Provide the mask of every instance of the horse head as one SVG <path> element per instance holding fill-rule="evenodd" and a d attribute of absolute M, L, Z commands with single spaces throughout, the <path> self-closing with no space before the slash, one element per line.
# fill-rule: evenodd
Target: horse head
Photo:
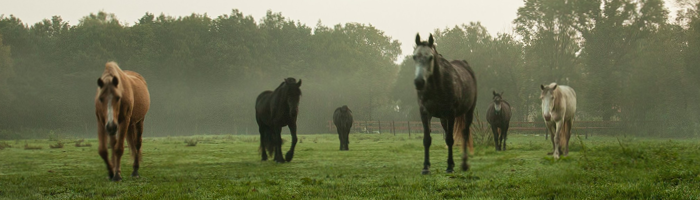
<path fill-rule="evenodd" d="M 543 116 L 546 122 L 551 120 L 551 113 L 554 111 L 556 98 L 555 92 L 557 88 L 557 84 L 555 83 L 551 83 L 547 85 L 541 85 L 541 93 L 540 98 L 542 101 L 542 106 Z"/>
<path fill-rule="evenodd" d="M 502 91 L 500 94 L 495 91 L 493 91 L 493 99 L 494 107 L 496 114 L 499 114 L 501 110 L 502 95 L 503 93 Z"/>
<path fill-rule="evenodd" d="M 348 112 L 352 113 L 353 112 L 349 109 L 347 105 L 344 105 L 341 107 L 341 111 L 347 113 Z"/>
<path fill-rule="evenodd" d="M 294 78 L 290 77 L 285 79 L 283 84 L 285 85 L 286 89 L 286 95 L 287 103 L 289 107 L 289 111 L 292 116 L 297 116 L 298 112 L 298 108 L 300 100 L 301 92 L 300 87 L 302 83 L 302 82 L 301 78 L 298 82 Z"/>
<path fill-rule="evenodd" d="M 98 91 L 96 101 L 97 114 L 101 116 L 100 120 L 104 120 L 105 128 L 108 134 L 112 135 L 116 134 L 120 110 L 121 100 L 123 89 L 123 84 L 116 63 L 111 62 L 106 65 L 105 71 L 101 77 L 97 79 Z"/>
<path fill-rule="evenodd" d="M 415 39 L 416 45 L 412 57 L 416 65 L 415 68 L 415 74 L 414 83 L 417 90 L 422 90 L 425 86 L 429 78 L 434 74 L 438 74 L 437 60 L 439 55 L 435 47 L 434 40 L 432 34 L 430 34 L 428 41 L 421 41 L 419 34 L 417 34 Z"/>

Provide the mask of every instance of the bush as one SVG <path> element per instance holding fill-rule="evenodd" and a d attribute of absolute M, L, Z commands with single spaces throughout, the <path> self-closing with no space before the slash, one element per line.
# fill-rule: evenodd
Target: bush
<path fill-rule="evenodd" d="M 197 139 L 187 139 L 185 140 L 186 146 L 196 146 L 199 140 Z"/>
<path fill-rule="evenodd" d="M 11 146 L 5 142 L 1 142 L 0 145 L 0 150 L 2 150 L 6 148 L 10 148 Z"/>
<path fill-rule="evenodd" d="M 80 139 L 80 140 L 75 141 L 75 147 L 91 147 L 91 144 L 89 143 L 84 143 L 83 145 L 84 139 Z"/>
<path fill-rule="evenodd" d="M 24 149 L 27 150 L 38 150 L 43 148 L 39 146 L 30 146 L 30 145 L 25 143 Z"/>
<path fill-rule="evenodd" d="M 62 148 L 64 147 L 64 143 L 63 142 L 59 140 L 56 144 L 50 144 L 50 148 L 55 149 Z"/>

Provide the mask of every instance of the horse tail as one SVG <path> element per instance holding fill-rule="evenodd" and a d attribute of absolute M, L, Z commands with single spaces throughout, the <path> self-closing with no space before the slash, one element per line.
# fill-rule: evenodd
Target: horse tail
<path fill-rule="evenodd" d="M 466 127 L 465 119 L 465 115 L 462 115 L 455 118 L 455 122 L 453 128 L 453 137 L 459 141 L 463 143 L 463 139 L 464 141 L 462 133 L 466 129 L 470 127 Z M 466 145 L 462 144 L 463 145 L 462 150 L 463 148 L 463 152 L 466 151 L 467 146 L 468 148 L 470 153 L 474 153 L 473 143 L 473 139 L 472 135 L 474 134 L 469 134 L 468 138 L 467 139 Z"/>

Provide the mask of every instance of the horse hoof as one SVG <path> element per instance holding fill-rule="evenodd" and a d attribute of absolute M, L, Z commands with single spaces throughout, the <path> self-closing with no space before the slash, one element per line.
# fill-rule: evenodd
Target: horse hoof
<path fill-rule="evenodd" d="M 140 178 L 140 175 L 136 172 L 135 172 L 131 174 L 132 178 Z"/>
<path fill-rule="evenodd" d="M 293 152 L 288 152 L 285 157 L 286 162 L 291 162 L 293 158 L 294 155 Z"/>
<path fill-rule="evenodd" d="M 430 174 L 430 170 L 428 169 L 423 169 L 421 173 L 422 175 L 426 175 Z"/>
<path fill-rule="evenodd" d="M 275 162 L 279 164 L 282 164 L 286 162 L 287 161 L 281 160 L 276 160 Z"/>
<path fill-rule="evenodd" d="M 118 174 L 114 176 L 111 180 L 111 181 L 116 182 L 118 182 L 122 180 L 121 176 Z"/>
<path fill-rule="evenodd" d="M 447 168 L 446 173 L 452 173 L 455 171 L 452 169 L 448 169 Z"/>
<path fill-rule="evenodd" d="M 470 167 L 469 165 L 470 164 L 462 163 L 461 167 L 462 171 L 468 171 Z"/>

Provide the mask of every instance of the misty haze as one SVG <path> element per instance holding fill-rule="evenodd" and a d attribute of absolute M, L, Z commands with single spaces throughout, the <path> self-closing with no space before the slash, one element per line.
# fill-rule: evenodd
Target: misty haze
<path fill-rule="evenodd" d="M 445 25 L 435 19 L 435 26 L 411 28 L 410 20 L 400 21 L 401 35 L 390 35 L 399 28 L 362 21 L 325 24 L 323 16 L 315 23 L 303 22 L 276 10 L 270 10 L 258 18 L 233 7 L 228 14 L 216 15 L 193 13 L 182 16 L 148 12 L 133 20 L 108 11 L 85 12 L 77 22 L 46 12 L 41 22 L 25 21 L 8 10 L 0 13 L 0 148 L 0 170 L 0 185 L 15 185 L 10 189 L 0 189 L 0 198 L 21 198 L 23 186 L 37 184 L 23 179 L 51 171 L 47 177 L 77 169 L 31 168 L 17 161 L 28 155 L 42 155 L 33 161 L 59 159 L 60 149 L 47 146 L 66 141 L 63 153 L 75 156 L 64 163 L 90 163 L 84 177 L 72 183 L 82 187 L 83 178 L 103 185 L 104 164 L 97 154 L 98 124 L 96 120 L 96 91 L 107 62 L 114 61 L 121 69 L 137 72 L 145 78 L 150 96 L 150 107 L 144 121 L 144 164 L 140 172 L 149 182 L 159 182 L 167 163 L 204 171 L 224 170 L 228 179 L 235 180 L 273 171 L 282 175 L 232 183 L 233 187 L 245 188 L 227 195 L 202 197 L 189 192 L 172 198 L 288 198 L 292 195 L 304 198 L 345 198 L 340 190 L 354 190 L 344 183 L 367 181 L 367 173 L 380 173 L 369 181 L 390 189 L 365 189 L 370 192 L 346 194 L 358 198 L 506 198 L 511 199 L 552 197 L 577 198 L 699 198 L 700 114 L 700 3 L 696 0 L 646 0 L 558 1 L 523 0 L 506 28 L 483 24 L 480 18 L 445 14 L 434 8 L 436 19 L 451 18 L 460 22 Z M 423 42 L 432 34 L 435 50 L 447 60 L 465 60 L 473 70 L 476 81 L 476 105 L 470 130 L 476 150 L 470 154 L 471 171 L 444 176 L 447 154 L 446 135 L 439 118 L 432 117 L 432 146 L 423 129 L 416 83 L 421 64 L 414 61 L 415 35 L 419 32 Z M 294 160 L 277 166 L 260 162 L 261 143 L 259 122 L 256 118 L 256 98 L 263 92 L 281 87 L 288 77 L 303 81 L 295 128 L 300 137 Z M 570 141 L 566 137 L 566 157 L 559 160 L 552 133 L 546 131 L 543 113 L 550 82 L 575 89 L 575 114 Z M 505 180 L 502 174 L 547 174 L 547 170 L 556 171 L 557 177 L 587 181 L 569 190 L 549 186 L 565 181 L 546 184 L 546 191 L 533 194 L 532 180 L 521 177 Z M 492 130 L 486 118 L 495 96 L 508 102 L 508 119 L 502 145 L 493 141 L 504 131 Z M 349 115 L 350 133 L 339 136 L 333 120 L 335 110 L 343 106 Z M 431 179 L 419 180 L 425 140 L 431 151 Z M 391 11 L 416 9 L 399 5 L 376 18 L 423 14 L 429 25 L 431 13 Z M 212 156 L 206 161 L 171 161 L 192 150 L 191 155 Z M 75 196 L 52 196 L 45 193 L 30 198 L 99 198 L 75 191 Z M 283 153 L 293 144 L 288 127 L 282 127 Z M 296 181 L 307 195 L 283 190 L 288 180 Z M 490 180 L 504 181 L 492 193 L 479 190 Z M 120 166 L 131 174 L 132 159 L 126 149 Z M 616 183 L 615 188 L 637 196 L 607 189 L 591 176 L 599 176 L 603 183 Z M 461 161 L 461 134 L 454 147 L 454 161 Z M 117 198 L 138 198 L 138 192 L 112 195 Z M 667 164 L 675 166 L 668 172 L 655 171 Z M 628 169 L 637 174 L 604 174 Z M 604 190 L 604 195 L 587 193 L 587 189 Z M 46 188 L 63 182 L 49 178 Z M 622 184 L 636 181 L 640 184 L 626 189 Z M 212 169 L 198 164 L 217 161 Z M 93 146 L 79 147 L 82 141 L 91 142 Z M 437 189 L 422 184 L 438 182 Z M 677 192 L 661 191 L 678 186 Z M 297 169 L 310 170 L 288 175 Z M 651 168 L 654 173 L 638 175 Z M 595 163 L 613 164 L 602 168 Z M 334 164 L 314 162 L 325 159 Z M 323 188 L 309 192 L 307 187 Z M 322 167 L 321 176 L 313 171 Z M 357 164 L 339 165 L 345 161 Z M 641 180 L 627 180 L 635 176 Z"/>

